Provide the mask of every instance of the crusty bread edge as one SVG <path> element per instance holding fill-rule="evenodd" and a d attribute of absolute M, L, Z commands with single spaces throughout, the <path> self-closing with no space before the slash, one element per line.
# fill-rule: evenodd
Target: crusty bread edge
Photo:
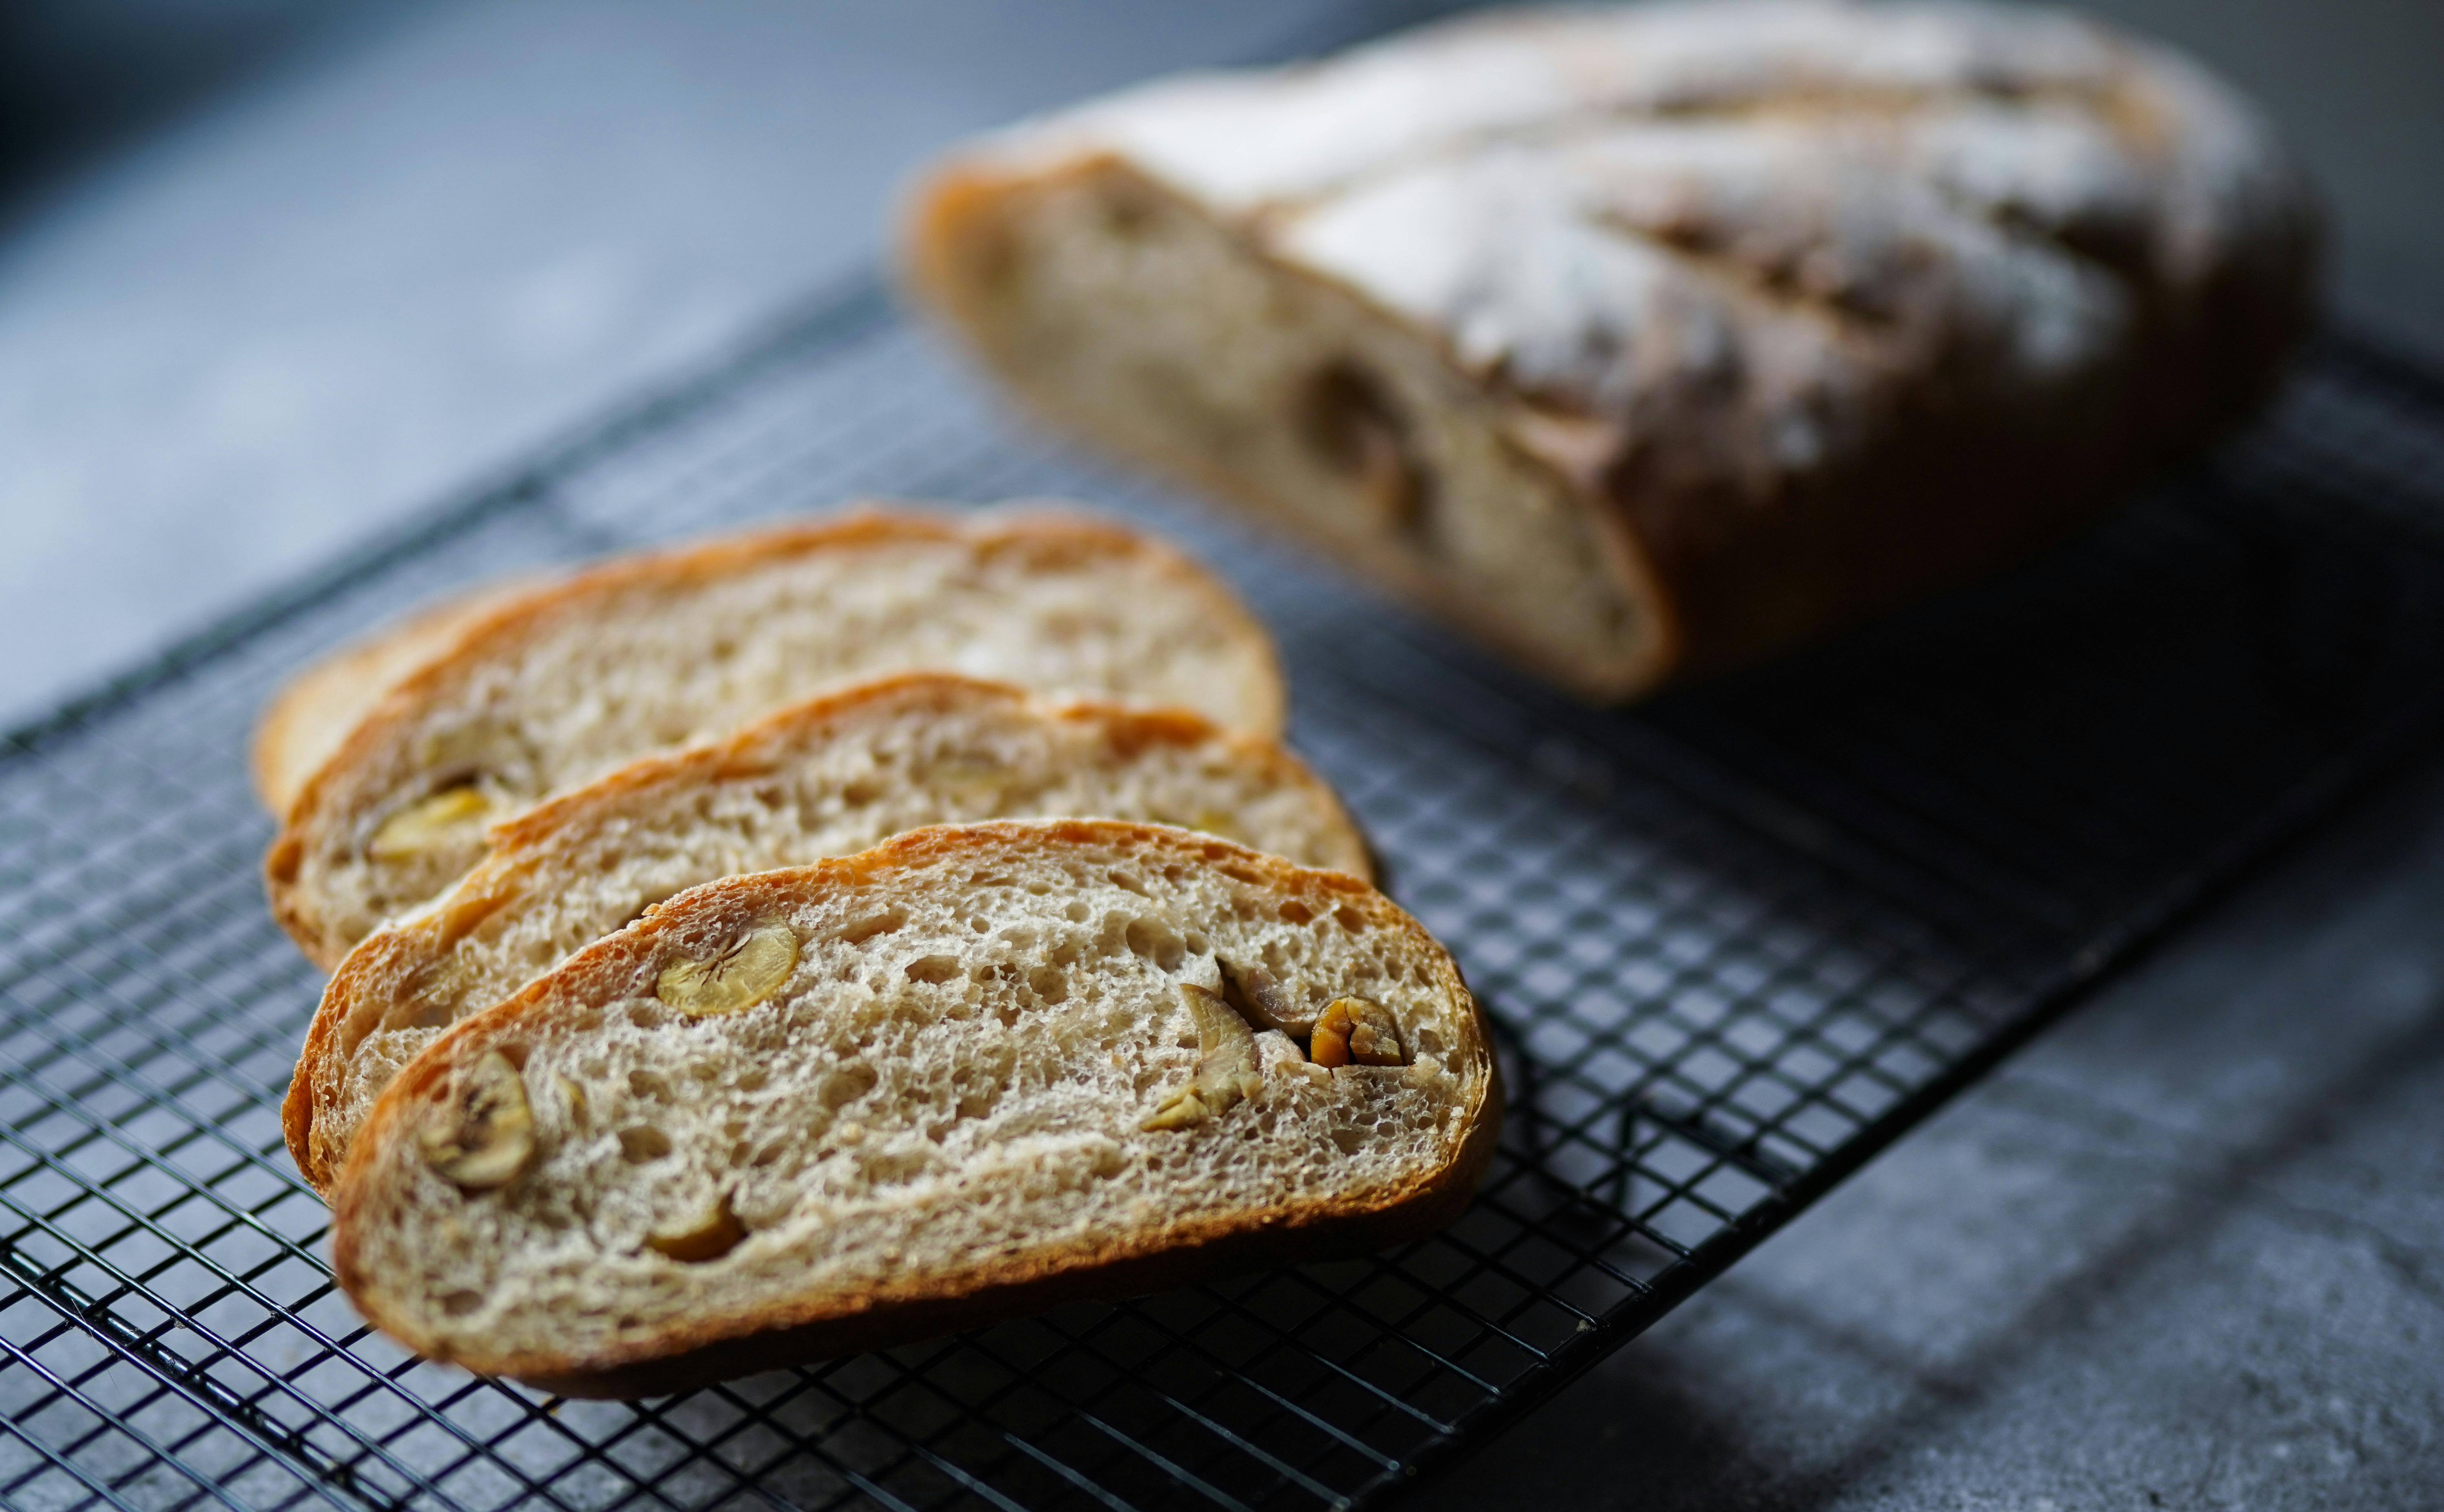
<path fill-rule="evenodd" d="M 1278 739 L 1287 725 L 1287 687 L 1270 635 L 1227 585 L 1186 554 L 1150 536 L 1071 507 L 1047 502 L 1013 501 L 961 517 L 916 506 L 868 503 L 824 519 L 611 560 L 565 580 L 509 598 L 470 621 L 446 654 L 427 661 L 392 688 L 296 794 L 263 863 L 272 915 L 310 960 L 325 970 L 336 969 L 349 947 L 327 937 L 295 894 L 295 870 L 316 825 L 338 821 L 321 813 L 324 796 L 351 766 L 377 751 L 422 710 L 427 694 L 501 640 L 569 607 L 656 579 L 676 583 L 710 581 L 759 562 L 838 546 L 894 541 L 968 541 L 986 546 L 1029 540 L 1146 559 L 1176 580 L 1183 590 L 1202 596 L 1218 620 L 1231 624 L 1264 658 L 1270 696 L 1259 733 Z"/>
<path fill-rule="evenodd" d="M 898 271 L 904 292 L 1040 422 L 1102 449 L 1120 445 L 1039 392 L 1024 369 L 1004 362 L 976 310 L 954 250 L 989 230 L 1008 202 L 1065 179 L 1109 173 L 1127 175 L 1137 192 L 1169 200 L 1207 220 L 1277 277 L 1306 283 L 1355 303 L 1434 351 L 1456 386 L 1481 391 L 1442 334 L 1394 311 L 1355 285 L 1272 256 L 1231 223 L 1118 152 L 1089 149 L 1053 162 L 992 151 L 957 150 L 923 170 L 901 192 Z M 1522 635 L 1504 616 L 1485 609 L 1464 581 L 1422 570 L 1402 552 L 1324 532 L 1301 511 L 1248 485 L 1192 449 L 1121 448 L 1138 464 L 1238 507 L 1306 545 L 1469 632 L 1584 700 L 1604 705 L 1634 699 L 1669 680 L 1685 661 L 1685 637 L 1679 601 L 1623 513 L 1594 480 L 1512 440 L 1513 454 L 1580 507 L 1599 542 L 1603 568 L 1651 623 L 1647 653 L 1634 663 L 1607 670 Z"/>
<path fill-rule="evenodd" d="M 493 608 L 532 588 L 533 582 L 523 580 L 484 587 L 428 605 L 305 667 L 281 687 L 262 711 L 250 744 L 250 771 L 258 800 L 275 818 L 285 817 L 302 785 L 332 752 L 302 754 L 317 708 L 336 699 L 357 705 L 358 719 L 375 709 L 391 685 L 430 658 L 444 655 L 456 645 L 463 631 L 478 622 Z M 354 723 L 339 732 L 343 742 Z"/>
<path fill-rule="evenodd" d="M 1139 708 L 1097 699 L 1046 697 L 1006 684 L 944 673 L 913 672 L 856 684 L 776 711 L 714 743 L 650 754 L 497 824 L 489 832 L 490 853 L 448 894 L 468 900 L 446 919 L 420 913 L 374 932 L 341 960 L 321 999 L 282 1107 L 283 1134 L 292 1159 L 318 1193 L 328 1195 L 339 1172 L 315 1146 L 311 1133 L 322 1112 L 313 1092 L 338 1050 L 338 1034 L 366 983 L 405 959 L 438 955 L 419 948 L 438 932 L 444 949 L 490 913 L 495 888 L 513 887 L 529 855 L 552 843 L 571 820 L 618 802 L 638 789 L 699 771 L 710 778 L 744 753 L 792 729 L 846 717 L 861 708 L 927 691 L 1004 697 L 1057 719 L 1097 722 L 1139 740 L 1186 747 L 1216 741 L 1265 770 L 1283 785 L 1305 790 L 1360 843 L 1345 870 L 1372 883 L 1373 855 L 1358 823 L 1327 783 L 1278 741 L 1223 728 L 1191 710 Z"/>
<path fill-rule="evenodd" d="M 649 912 L 637 924 L 588 948 L 514 997 L 456 1024 L 415 1059 L 381 1095 L 356 1141 L 334 1192 L 334 1276 L 366 1319 L 421 1355 L 569 1395 L 628 1397 L 662 1392 L 777 1363 L 874 1348 L 980 1324 L 1067 1300 L 1119 1297 L 1186 1284 L 1256 1265 L 1334 1256 L 1416 1237 L 1457 1218 L 1496 1151 L 1504 1097 L 1485 1015 L 1446 950 L 1414 918 L 1362 881 L 1339 872 L 1304 868 L 1223 839 L 1162 826 L 1097 820 L 1055 820 L 938 826 L 914 831 L 854 857 L 706 884 Z M 951 853 L 1044 836 L 1083 842 L 1127 840 L 1207 864 L 1229 863 L 1295 894 L 1323 894 L 1406 931 L 1437 965 L 1442 986 L 1475 1021 L 1470 1053 L 1483 1097 L 1463 1115 L 1463 1134 L 1441 1168 L 1361 1206 L 1270 1208 L 1119 1240 L 1085 1259 L 990 1262 L 954 1288 L 916 1276 L 842 1306 L 830 1301 L 774 1306 L 753 1320 L 674 1325 L 653 1339 L 577 1360 L 514 1353 L 479 1360 L 459 1355 L 385 1311 L 359 1263 L 355 1231 L 375 1196 L 364 1189 L 389 1140 L 414 1137 L 406 1122 L 423 1090 L 453 1074 L 460 1048 L 484 1042 L 567 978 L 623 971 L 632 955 L 713 898 L 785 896 L 802 882 L 833 875 L 849 880 Z"/>

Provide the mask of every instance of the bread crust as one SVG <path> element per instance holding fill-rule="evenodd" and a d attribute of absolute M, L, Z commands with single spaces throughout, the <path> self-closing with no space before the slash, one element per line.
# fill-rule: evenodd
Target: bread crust
<path fill-rule="evenodd" d="M 776 1363 L 906 1341 L 1077 1298 L 1116 1298 L 1216 1277 L 1250 1266 L 1329 1256 L 1416 1236 L 1457 1216 L 1490 1161 L 1498 1135 L 1502 1091 L 1483 1016 L 1451 958 L 1415 920 L 1366 884 L 1343 873 L 1303 868 L 1220 839 L 1159 826 L 1077 820 L 941 826 L 912 832 L 864 853 L 801 869 L 731 878 L 695 889 L 591 947 L 510 1000 L 459 1023 L 417 1057 L 382 1095 L 351 1152 L 335 1191 L 334 1266 L 338 1282 L 367 1319 L 421 1355 L 573 1395 L 644 1395 Z M 1295 899 L 1360 912 L 1369 927 L 1398 930 L 1431 962 L 1436 985 L 1474 1032 L 1453 1051 L 1476 1095 L 1440 1165 L 1362 1203 L 1312 1202 L 1166 1226 L 1027 1260 L 988 1259 L 957 1278 L 911 1275 L 853 1299 L 804 1299 L 762 1308 L 748 1318 L 690 1319 L 645 1339 L 583 1356 L 455 1349 L 395 1309 L 362 1263 L 361 1234 L 382 1200 L 379 1175 L 398 1141 L 411 1139 L 423 1097 L 557 994 L 581 998 L 624 980 L 690 916 L 720 910 L 773 911 L 815 889 L 858 887 L 892 871 L 944 857 L 1031 854 L 1046 843 L 1127 844 L 1197 865 L 1228 865 Z"/>
<path fill-rule="evenodd" d="M 916 187 L 904 219 L 902 273 L 913 295 L 1040 416 L 1260 514 L 1592 700 L 1634 697 L 1676 676 L 1742 663 L 2031 551 L 2076 529 L 2259 410 L 2313 318 L 2320 235 L 2312 194 L 2248 106 L 2186 59 L 2077 18 L 1989 7 L 1741 4 L 1510 10 L 1429 27 L 1314 65 L 1159 81 L 958 149 Z M 1302 326 L 1325 330 L 1318 361 L 1360 347 L 1411 422 L 1455 417 L 1495 437 L 1523 493 L 1576 518 L 1596 578 L 1636 607 L 1626 642 L 1543 622 L 1470 551 L 1353 522 L 1347 489 L 1247 440 L 1298 428 L 1297 403 L 1250 378 L 1251 410 L 1217 388 L 1164 412 L 1095 388 L 1089 274 L 1020 278 L 1028 263 L 1102 268 L 1115 324 L 1163 310 L 1153 285 L 1123 282 L 1148 233 L 1184 218 L 1269 283 L 1264 304 L 1301 313 L 1227 351 L 1258 318 L 1213 319 L 1205 371 L 1270 362 Z M 1083 205 L 1129 229 L 1090 233 Z"/>
<path fill-rule="evenodd" d="M 1335 866 L 1371 883 L 1374 868 L 1361 833 L 1333 791 L 1280 743 L 1223 728 L 1187 710 L 1137 709 L 1090 699 L 1044 700 L 1007 685 L 936 673 L 911 673 L 856 685 L 776 712 L 715 743 L 650 755 L 497 824 L 489 832 L 490 853 L 453 892 L 471 900 L 449 918 L 419 916 L 375 932 L 343 958 L 323 995 L 281 1109 L 284 1136 L 292 1158 L 316 1190 L 327 1194 L 338 1177 L 337 1165 L 314 1130 L 326 1110 L 318 1093 L 336 1084 L 343 1028 L 369 991 L 441 958 L 453 941 L 518 888 L 528 867 L 571 827 L 617 812 L 631 795 L 676 783 L 708 782 L 758 751 L 872 709 L 913 701 L 947 703 L 982 701 L 1040 710 L 1054 720 L 1101 728 L 1116 746 L 1160 745 L 1183 748 L 1219 746 L 1279 785 L 1300 791 L 1332 819 L 1342 838 Z"/>
<path fill-rule="evenodd" d="M 435 699 L 480 666 L 499 662 L 549 622 L 640 585 L 681 587 L 712 583 L 760 565 L 799 556 L 899 542 L 962 542 L 984 553 L 1028 551 L 1057 559 L 1128 558 L 1150 566 L 1229 634 L 1260 667 L 1258 701 L 1247 727 L 1254 733 L 1278 739 L 1287 720 L 1287 688 L 1269 635 L 1231 592 L 1186 556 L 1139 532 L 1055 504 L 1013 503 L 962 517 L 904 506 L 868 505 L 832 518 L 609 561 L 567 579 L 493 601 L 457 626 L 448 651 L 424 660 L 387 691 L 325 762 L 299 788 L 265 857 L 264 872 L 272 916 L 319 968 L 334 970 L 354 942 L 327 929 L 297 877 L 305 855 L 329 830 L 351 822 L 346 811 L 328 812 L 350 774 L 401 739 Z"/>
<path fill-rule="evenodd" d="M 285 683 L 260 717 L 250 744 L 250 769 L 260 802 L 274 818 L 286 816 L 302 785 L 401 677 L 454 646 L 466 631 L 532 584 L 521 580 L 436 603 L 307 666 Z"/>

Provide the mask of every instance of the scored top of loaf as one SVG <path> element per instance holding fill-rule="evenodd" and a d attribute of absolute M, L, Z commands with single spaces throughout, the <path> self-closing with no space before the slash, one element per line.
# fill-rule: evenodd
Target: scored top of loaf
<path fill-rule="evenodd" d="M 1315 65 L 1162 80 L 1019 128 L 986 145 L 980 160 L 1025 172 L 1114 155 L 1231 219 L 1271 255 L 1338 282 L 1438 333 L 1459 363 L 1560 407 L 1620 415 L 1659 387 L 1741 378 L 1758 397 L 1774 463 L 1805 467 L 1858 439 L 1876 367 L 1959 360 L 1958 380 L 2007 393 L 2075 382 L 2222 279 L 2240 277 L 2275 304 L 2297 300 L 2315 229 L 2306 191 L 2257 114 L 2228 89 L 2178 55 L 2070 14 L 1968 4 L 1867 6 L 1792 0 L 1515 10 L 1431 26 Z"/>

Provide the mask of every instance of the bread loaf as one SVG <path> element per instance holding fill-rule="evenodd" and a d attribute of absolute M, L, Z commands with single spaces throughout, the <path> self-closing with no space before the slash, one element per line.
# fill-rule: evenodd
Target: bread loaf
<path fill-rule="evenodd" d="M 325 990 L 283 1110 L 288 1148 L 310 1182 L 326 1192 L 363 1115 L 396 1070 L 454 1022 L 509 997 L 535 975 L 681 890 L 729 876 L 795 866 L 863 850 L 898 833 L 930 824 L 1007 817 L 1102 817 L 1167 823 L 1224 836 L 1300 863 L 1370 876 L 1365 843 L 1330 790 L 1274 742 L 1222 730 L 1186 711 L 1141 711 L 1096 702 L 1046 703 L 1012 687 L 916 673 L 859 687 L 775 714 L 717 743 L 642 758 L 495 827 L 486 858 L 430 904 L 376 931 L 347 954 Z"/>
<path fill-rule="evenodd" d="M 1249 507 L 1599 700 L 1636 695 L 1678 673 L 1749 658 L 2049 541 L 2251 412 L 2309 319 L 2316 229 L 2311 199 L 2258 114 L 2195 65 L 2161 47 L 2062 12 L 1969 4 L 1736 3 L 1504 10 L 1435 26 L 1315 65 L 1167 80 L 1024 125 L 954 153 L 916 192 L 904 251 L 909 286 L 1032 408 L 1077 433 Z"/>
<path fill-rule="evenodd" d="M 880 511 L 620 560 L 494 605 L 386 693 L 295 797 L 265 865 L 274 914 L 316 963 L 329 968 L 380 923 L 436 894 L 484 856 L 486 825 L 652 750 L 723 735 L 742 723 L 834 687 L 898 671 L 931 668 L 1140 704 L 1187 707 L 1223 725 L 1270 738 L 1281 730 L 1286 700 L 1268 637 L 1225 588 L 1181 556 L 1118 526 L 1050 513 L 991 513 L 966 520 Z"/>
<path fill-rule="evenodd" d="M 1054 821 L 925 828 L 847 859 L 715 882 L 678 895 L 440 1038 L 383 1092 L 348 1156 L 335 1193 L 336 1277 L 364 1317 L 419 1355 L 573 1394 L 632 1395 L 961 1327 L 1072 1297 L 1118 1295 L 1410 1237 L 1454 1216 L 1491 1153 L 1500 1093 L 1479 1013 L 1448 956 L 1416 922 L 1362 882 L 1176 829 L 1107 821 Z"/>

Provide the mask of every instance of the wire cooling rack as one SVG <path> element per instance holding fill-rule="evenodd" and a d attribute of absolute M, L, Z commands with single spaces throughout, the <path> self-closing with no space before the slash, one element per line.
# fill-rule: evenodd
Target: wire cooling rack
<path fill-rule="evenodd" d="M 1614 714 L 1571 706 L 1312 564 L 1016 433 L 868 286 L 802 313 L 750 350 L 7 741 L 0 774 L 0 1503 L 22 1508 L 669 1506 L 1303 1507 L 1376 1502 L 1518 1415 L 1667 1312 L 2347 789 L 2429 742 L 2444 716 L 2444 557 L 2427 532 L 2444 509 L 2444 382 L 2363 348 L 2329 342 L 2260 433 L 2085 539 L 2021 571 L 1770 668 Z M 269 833 L 243 776 L 249 721 L 278 679 L 308 657 L 441 590 L 519 569 L 879 494 L 971 500 L 1046 492 L 1092 499 L 1185 541 L 1233 577 L 1280 635 L 1297 694 L 1296 740 L 1371 827 L 1397 894 L 1452 945 L 1498 1023 L 1511 1102 L 1502 1151 L 1472 1210 L 1449 1231 L 1385 1254 L 1037 1318 L 639 1405 L 565 1402 L 412 1360 L 358 1325 L 325 1272 L 326 1217 L 282 1151 L 275 1107 L 321 983 L 265 916 L 255 868 Z"/>

